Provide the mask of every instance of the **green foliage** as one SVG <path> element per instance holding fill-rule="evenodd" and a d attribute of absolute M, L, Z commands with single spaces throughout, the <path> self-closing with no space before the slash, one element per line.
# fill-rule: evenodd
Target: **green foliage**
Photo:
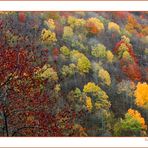
<path fill-rule="evenodd" d="M 106 56 L 106 47 L 102 44 L 98 44 L 97 46 L 92 49 L 91 53 L 94 57 L 101 58 L 105 58 Z"/>
<path fill-rule="evenodd" d="M 117 136 L 140 136 L 141 127 L 140 122 L 139 122 L 135 119 L 131 118 L 131 116 L 125 116 L 127 117 L 123 120 L 121 120 L 116 123 L 114 127 L 114 135 Z"/>
<path fill-rule="evenodd" d="M 62 46 L 60 49 L 61 53 L 66 56 L 69 56 L 70 55 L 70 51 L 69 48 L 65 47 L 67 46 Z"/>
<path fill-rule="evenodd" d="M 76 65 L 74 64 L 69 64 L 69 66 L 65 65 L 62 67 L 61 72 L 64 77 L 70 76 L 74 75 L 76 69 Z"/>
<path fill-rule="evenodd" d="M 73 29 L 69 26 L 65 26 L 64 28 L 63 35 L 63 39 L 65 40 L 69 40 L 67 41 L 71 40 L 74 34 Z"/>
<path fill-rule="evenodd" d="M 144 51 L 145 54 L 148 55 L 148 49 L 147 47 Z"/>
<path fill-rule="evenodd" d="M 131 109 L 130 108 L 126 114 L 125 113 L 125 117 L 124 119 L 120 119 L 115 125 L 114 128 L 114 132 L 115 136 L 140 136 L 141 132 L 142 131 L 146 129 L 146 126 L 144 120 L 141 116 L 141 115 L 138 111 Z"/>
<path fill-rule="evenodd" d="M 76 63 L 77 69 L 80 73 L 81 74 L 89 73 L 89 71 L 91 68 L 91 63 L 87 57 L 83 54 L 76 50 L 72 50 L 74 51 L 71 51 L 71 56 L 70 54 L 71 60 L 72 62 Z"/>
<path fill-rule="evenodd" d="M 88 73 L 91 67 L 91 64 L 88 58 L 84 56 L 78 59 L 77 67 L 78 69 L 81 74 L 86 73 Z"/>
<path fill-rule="evenodd" d="M 111 82 L 110 74 L 107 72 L 109 71 L 107 71 L 102 68 L 103 69 L 100 69 L 98 73 L 98 77 L 102 80 L 102 82 L 108 86 L 110 86 Z"/>
<path fill-rule="evenodd" d="M 41 69 L 37 70 L 36 74 L 37 78 L 40 78 L 44 80 L 44 79 L 48 79 L 52 81 L 57 81 L 58 80 L 58 76 L 56 71 L 53 71 L 55 70 L 51 67 L 49 66 L 51 65 L 46 65 L 48 64 L 44 65 Z"/>
<path fill-rule="evenodd" d="M 92 100 L 93 108 L 97 110 L 102 109 L 109 109 L 110 105 L 111 105 L 109 101 L 108 100 L 108 96 L 105 91 L 104 91 L 98 86 L 91 82 L 90 82 L 85 85 L 84 86 L 83 91 L 87 96 L 88 99 L 88 96 L 91 96 L 93 101 Z"/>

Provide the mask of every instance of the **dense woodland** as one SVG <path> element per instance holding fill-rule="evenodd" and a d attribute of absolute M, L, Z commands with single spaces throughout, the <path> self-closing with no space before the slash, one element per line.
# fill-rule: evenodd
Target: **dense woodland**
<path fill-rule="evenodd" d="M 148 136 L 148 42 L 148 12 L 0 12 L 0 136 L 82 136 L 111 136 Z"/>

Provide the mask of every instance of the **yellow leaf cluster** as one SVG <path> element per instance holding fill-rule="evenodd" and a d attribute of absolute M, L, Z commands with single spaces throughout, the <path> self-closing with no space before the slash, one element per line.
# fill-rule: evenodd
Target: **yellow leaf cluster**
<path fill-rule="evenodd" d="M 85 85 L 84 86 L 83 91 L 86 93 L 92 93 L 90 92 L 95 93 L 97 92 L 101 89 L 96 85 L 94 84 L 96 83 L 90 82 Z"/>
<path fill-rule="evenodd" d="M 104 91 L 98 86 L 94 83 L 92 82 L 88 82 L 85 86 L 84 84 L 83 92 L 88 93 L 93 93 L 99 95 L 99 97 L 102 99 L 106 99 L 104 100 L 108 99 L 108 96 L 105 91 Z"/>
<path fill-rule="evenodd" d="M 60 49 L 61 53 L 65 55 L 66 56 L 70 55 L 70 51 L 69 48 L 65 47 L 67 46 L 62 46 Z"/>
<path fill-rule="evenodd" d="M 73 29 L 69 26 L 65 26 L 64 29 L 63 34 L 63 38 L 67 39 L 72 38 L 74 34 Z"/>
<path fill-rule="evenodd" d="M 87 57 L 82 53 L 78 52 L 80 51 L 74 50 L 73 51 L 72 50 L 70 54 L 71 60 L 71 61 L 76 63 L 77 64 L 77 68 L 80 73 L 80 74 L 87 73 L 88 73 L 91 67 L 91 63 Z"/>
<path fill-rule="evenodd" d="M 145 36 L 148 35 L 148 26 L 147 26 L 143 28 L 142 31 L 142 32 Z"/>
<path fill-rule="evenodd" d="M 50 29 L 53 30 L 55 29 L 55 24 L 53 19 L 48 19 L 47 24 Z"/>
<path fill-rule="evenodd" d="M 72 50 L 70 53 L 71 58 L 72 62 L 76 62 L 79 58 L 83 57 L 83 54 L 76 50 Z"/>
<path fill-rule="evenodd" d="M 108 62 L 112 63 L 114 56 L 110 50 L 107 50 L 106 55 Z"/>
<path fill-rule="evenodd" d="M 56 34 L 48 29 L 43 29 L 41 33 L 41 41 L 42 41 L 48 44 L 53 43 L 51 42 L 56 42 L 57 41 L 56 36 Z"/>
<path fill-rule="evenodd" d="M 125 43 L 122 43 L 119 47 L 118 51 L 123 53 L 123 52 L 128 50 L 128 48 Z"/>
<path fill-rule="evenodd" d="M 108 25 L 108 29 L 112 31 L 116 31 L 116 32 L 120 33 L 120 26 L 117 24 L 113 22 L 109 22 Z"/>
<path fill-rule="evenodd" d="M 83 27 L 85 25 L 86 21 L 83 19 L 79 19 L 72 16 L 69 16 L 68 19 L 68 23 L 72 28 L 77 27 L 78 28 L 79 27 Z"/>
<path fill-rule="evenodd" d="M 88 73 L 91 67 L 91 64 L 88 58 L 84 56 L 78 59 L 77 67 L 81 74 L 82 73 Z"/>
<path fill-rule="evenodd" d="M 99 33 L 104 30 L 104 25 L 99 19 L 95 18 L 91 17 L 93 18 L 89 18 L 86 22 L 86 26 L 89 30 L 91 33 Z"/>
<path fill-rule="evenodd" d="M 122 55 L 123 60 L 124 59 L 132 62 L 132 58 L 128 51 L 124 51 Z"/>
<path fill-rule="evenodd" d="M 141 24 L 138 23 L 136 19 L 137 18 L 135 18 L 131 15 L 129 15 L 128 18 L 127 23 L 125 27 L 125 29 L 131 33 L 137 33 L 140 29 L 140 32 L 142 28 Z"/>
<path fill-rule="evenodd" d="M 86 106 L 89 111 L 91 111 L 93 106 L 92 107 L 92 102 L 90 97 L 86 96 Z"/>
<path fill-rule="evenodd" d="M 101 90 L 102 92 L 102 97 L 101 95 L 102 99 L 106 99 L 104 100 L 108 99 L 108 96 L 105 91 Z"/>
<path fill-rule="evenodd" d="M 16 12 L 10 11 L 0 11 L 0 15 L 9 15 L 14 13 Z"/>
<path fill-rule="evenodd" d="M 58 93 L 61 89 L 61 88 L 60 84 L 56 84 L 54 90 L 54 91 Z"/>
<path fill-rule="evenodd" d="M 142 107 L 146 108 L 144 107 L 148 108 L 148 85 L 145 81 L 144 83 L 138 82 L 137 86 L 136 87 L 135 93 L 134 94 L 136 98 L 136 104 L 141 107 Z"/>
<path fill-rule="evenodd" d="M 130 39 L 126 36 L 124 34 L 121 38 L 121 40 L 125 42 L 126 43 L 130 43 Z"/>
<path fill-rule="evenodd" d="M 54 81 L 57 81 L 58 79 L 58 75 L 57 74 L 52 67 L 49 67 L 51 66 L 47 64 L 45 65 L 40 69 L 36 72 L 36 73 L 39 78 L 46 79 L 50 79 Z"/>
<path fill-rule="evenodd" d="M 105 70 L 103 68 L 101 69 L 100 69 L 98 73 L 98 77 L 102 79 L 101 80 L 107 85 L 110 86 L 111 82 L 110 74 Z"/>
<path fill-rule="evenodd" d="M 91 54 L 96 57 L 99 58 L 97 57 L 104 58 L 106 57 L 106 48 L 103 44 L 99 44 L 94 48 L 92 49 Z"/>

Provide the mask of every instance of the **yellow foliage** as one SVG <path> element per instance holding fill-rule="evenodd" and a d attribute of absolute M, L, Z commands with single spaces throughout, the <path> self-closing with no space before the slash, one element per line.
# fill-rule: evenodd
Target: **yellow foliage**
<path fill-rule="evenodd" d="M 75 23 L 76 18 L 72 16 L 69 16 L 67 20 L 68 24 L 71 25 Z"/>
<path fill-rule="evenodd" d="M 69 26 L 65 26 L 64 29 L 63 34 L 63 38 L 67 39 L 72 38 L 74 33 L 73 34 L 73 29 Z"/>
<path fill-rule="evenodd" d="M 95 102 L 95 107 L 96 109 L 100 109 L 101 108 L 101 104 L 99 102 Z"/>
<path fill-rule="evenodd" d="M 105 70 L 103 68 L 101 69 L 100 69 L 98 73 L 98 77 L 102 79 L 101 80 L 107 85 L 110 86 L 111 82 L 110 74 Z"/>
<path fill-rule="evenodd" d="M 118 51 L 118 55 L 120 59 L 122 57 L 124 52 L 129 50 L 128 49 L 128 48 L 126 44 L 124 43 L 123 43 L 119 46 Z"/>
<path fill-rule="evenodd" d="M 84 56 L 78 59 L 77 67 L 81 74 L 82 73 L 88 73 L 91 67 L 91 64 L 88 58 Z"/>
<path fill-rule="evenodd" d="M 137 120 L 141 125 L 143 129 L 147 129 L 147 126 L 145 125 L 145 121 L 143 117 L 141 115 L 137 110 L 129 109 L 128 112 L 129 115 L 133 118 Z"/>
<path fill-rule="evenodd" d="M 0 11 L 0 15 L 9 15 L 15 13 L 14 11 Z"/>
<path fill-rule="evenodd" d="M 79 58 L 83 57 L 83 54 L 76 50 L 72 50 L 70 53 L 71 58 L 72 62 L 76 62 Z"/>
<path fill-rule="evenodd" d="M 145 48 L 144 52 L 147 56 L 148 54 L 148 48 Z"/>
<path fill-rule="evenodd" d="M 107 58 L 108 62 L 112 63 L 114 56 L 110 50 L 109 49 L 106 53 Z"/>
<path fill-rule="evenodd" d="M 148 35 L 148 26 L 147 26 L 142 29 L 142 33 L 146 36 Z"/>
<path fill-rule="evenodd" d="M 105 100 L 108 99 L 108 95 L 105 93 L 107 92 L 105 92 L 98 86 L 96 84 L 92 82 L 88 82 L 85 86 L 84 84 L 83 92 L 88 93 L 94 93 L 94 94 L 99 96 L 100 98 Z"/>
<path fill-rule="evenodd" d="M 56 84 L 54 90 L 54 91 L 58 93 L 61 89 L 61 88 L 60 84 Z"/>
<path fill-rule="evenodd" d="M 144 83 L 138 82 L 137 86 L 136 87 L 135 93 L 134 94 L 136 98 L 136 104 L 139 106 L 146 108 L 148 108 L 148 85 L 145 81 Z"/>
<path fill-rule="evenodd" d="M 97 44 L 97 46 L 92 49 L 91 54 L 96 57 L 103 58 L 107 57 L 106 56 L 106 47 L 102 44 Z"/>
<path fill-rule="evenodd" d="M 80 73 L 80 74 L 87 73 L 88 73 L 91 67 L 91 63 L 87 57 L 82 53 L 78 52 L 80 51 L 74 50 L 72 51 L 71 51 L 70 55 L 71 61 L 76 63 L 77 64 L 77 68 Z"/>
<path fill-rule="evenodd" d="M 58 80 L 58 75 L 57 74 L 52 67 L 49 67 L 51 66 L 47 64 L 43 66 L 41 70 L 40 68 L 36 73 L 39 78 L 46 79 L 50 79 L 54 81 Z"/>
<path fill-rule="evenodd" d="M 84 86 L 83 90 L 85 93 L 89 93 L 94 92 L 95 93 L 99 91 L 101 89 L 96 85 L 94 84 L 96 83 L 90 82 L 85 85 Z"/>
<path fill-rule="evenodd" d="M 95 18 L 91 17 L 93 18 L 89 18 L 86 22 L 86 26 L 88 29 L 88 31 L 94 34 L 99 33 L 104 30 L 104 25 L 99 19 Z"/>
<path fill-rule="evenodd" d="M 120 26 L 117 24 L 113 22 L 109 22 L 108 25 L 108 29 L 112 31 L 116 31 L 116 32 L 120 33 Z"/>
<path fill-rule="evenodd" d="M 57 41 L 56 36 L 57 35 L 53 32 L 52 32 L 48 29 L 43 29 L 41 33 L 41 41 L 45 42 L 45 43 L 49 44 L 53 42 L 56 42 Z"/>
<path fill-rule="evenodd" d="M 85 25 L 86 21 L 83 19 L 79 19 L 72 16 L 69 16 L 68 19 L 68 23 L 72 28 L 77 27 L 78 28 L 79 27 L 83 27 Z"/>
<path fill-rule="evenodd" d="M 130 39 L 126 36 L 124 34 L 121 38 L 121 40 L 122 40 L 126 43 L 130 43 Z"/>
<path fill-rule="evenodd" d="M 61 53 L 65 55 L 66 56 L 70 55 L 70 51 L 69 48 L 65 47 L 67 46 L 62 46 L 60 49 Z"/>
<path fill-rule="evenodd" d="M 124 51 L 122 57 L 125 58 L 131 58 L 131 57 L 128 51 Z"/>
<path fill-rule="evenodd" d="M 105 100 L 108 99 L 108 94 L 107 96 L 106 92 L 101 89 L 100 88 L 101 95 L 102 93 L 101 98 Z"/>
<path fill-rule="evenodd" d="M 51 30 L 54 30 L 55 28 L 55 24 L 53 19 L 48 19 L 48 21 L 46 22 L 48 26 Z"/>
<path fill-rule="evenodd" d="M 132 15 L 129 15 L 128 18 L 127 25 L 126 23 L 125 29 L 131 33 L 138 33 L 136 32 L 140 30 L 141 32 L 142 27 Z"/>
<path fill-rule="evenodd" d="M 132 58 L 128 51 L 124 51 L 122 57 L 123 58 L 127 60 L 132 62 Z"/>
<path fill-rule="evenodd" d="M 92 107 L 92 103 L 91 98 L 86 96 L 86 106 L 89 111 L 91 111 L 93 106 Z"/>

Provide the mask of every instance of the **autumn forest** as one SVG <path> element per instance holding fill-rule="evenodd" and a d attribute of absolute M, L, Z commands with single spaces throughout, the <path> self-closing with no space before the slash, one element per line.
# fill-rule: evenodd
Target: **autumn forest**
<path fill-rule="evenodd" d="M 54 136 L 67 137 L 71 136 L 76 137 L 97 137 L 113 137 L 134 136 L 143 137 L 148 136 L 148 12 L 125 12 L 121 11 L 109 12 L 64 12 L 0 12 L 0 137 L 11 136 L 23 136 L 28 137 L 45 136 L 49 137 Z"/>

